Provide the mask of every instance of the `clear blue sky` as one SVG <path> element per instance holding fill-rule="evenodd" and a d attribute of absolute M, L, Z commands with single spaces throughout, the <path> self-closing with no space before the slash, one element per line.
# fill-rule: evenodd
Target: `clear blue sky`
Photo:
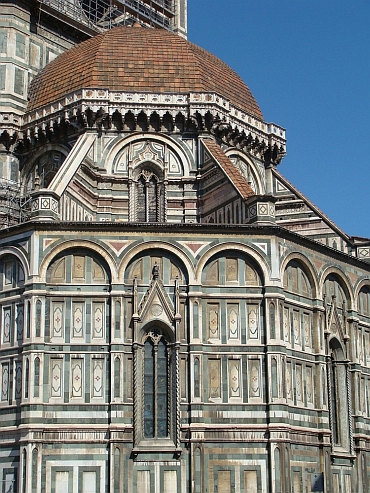
<path fill-rule="evenodd" d="M 370 0 L 262 0 L 252 2 L 248 0 L 188 0 L 188 39 L 218 56 L 235 70 L 250 88 L 261 108 L 266 122 L 274 122 L 287 129 L 287 155 L 277 169 L 288 179 L 348 235 L 370 237 Z"/>

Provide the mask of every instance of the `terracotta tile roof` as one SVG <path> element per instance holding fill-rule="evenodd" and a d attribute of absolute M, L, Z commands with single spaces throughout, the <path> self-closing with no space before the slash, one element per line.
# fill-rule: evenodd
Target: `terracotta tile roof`
<path fill-rule="evenodd" d="M 236 73 L 217 57 L 177 35 L 165 30 L 144 28 L 117 27 L 94 37 L 72 48 L 58 57 L 41 71 L 32 81 L 29 92 L 29 111 L 57 100 L 69 93 L 85 88 L 100 88 L 126 92 L 180 93 L 199 92 L 215 92 L 230 100 L 233 105 L 259 119 L 263 119 L 261 111 L 250 90 Z"/>
<path fill-rule="evenodd" d="M 203 143 L 208 151 L 219 165 L 241 195 L 245 199 L 247 199 L 255 194 L 249 183 L 245 179 L 239 170 L 234 166 L 229 158 L 225 154 L 219 145 L 215 141 L 211 139 L 205 138 L 206 139 L 201 139 Z"/>

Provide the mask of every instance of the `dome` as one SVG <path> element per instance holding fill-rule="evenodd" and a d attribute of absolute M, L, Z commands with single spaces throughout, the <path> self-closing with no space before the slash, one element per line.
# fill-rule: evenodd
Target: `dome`
<path fill-rule="evenodd" d="M 250 90 L 239 76 L 226 64 L 210 53 L 177 35 L 165 30 L 139 27 L 118 27 L 96 36 L 72 48 L 58 57 L 48 65 L 35 77 L 30 85 L 28 111 L 32 111 L 62 98 L 68 94 L 81 89 L 100 88 L 123 92 L 168 93 L 178 93 L 201 92 L 216 93 L 230 100 L 231 104 L 242 111 L 259 119 L 264 120 L 261 111 Z"/>

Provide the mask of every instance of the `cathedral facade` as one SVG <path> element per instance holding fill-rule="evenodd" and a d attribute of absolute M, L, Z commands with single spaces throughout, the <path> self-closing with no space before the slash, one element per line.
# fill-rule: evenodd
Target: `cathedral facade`
<path fill-rule="evenodd" d="M 279 173 L 286 148 L 285 129 L 265 121 L 255 98 L 240 77 L 219 59 L 170 30 L 153 29 L 137 23 L 106 30 L 65 51 L 33 78 L 28 91 L 28 102 L 16 110 L 2 85 L 2 176 L 0 254 L 0 487 L 3 493 L 305 493 L 311 491 L 342 493 L 369 493 L 370 480 L 370 239 L 349 237 Z M 6 2 L 13 25 L 1 39 L 17 40 L 17 18 L 29 19 L 20 2 Z M 38 34 L 54 46 L 55 39 L 39 26 L 37 34 L 25 34 L 25 64 Z M 7 42 L 8 58 L 19 62 L 15 44 Z M 9 122 L 10 107 L 21 121 Z"/>

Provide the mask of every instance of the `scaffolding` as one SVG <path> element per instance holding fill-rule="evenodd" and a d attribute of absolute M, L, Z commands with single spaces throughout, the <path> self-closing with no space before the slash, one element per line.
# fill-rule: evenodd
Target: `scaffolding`
<path fill-rule="evenodd" d="M 31 200 L 27 189 L 17 182 L 3 178 L 0 178 L 0 230 L 26 221 L 30 218 L 31 210 Z"/>
<path fill-rule="evenodd" d="M 175 26 L 174 20 L 176 15 L 175 8 L 175 0 L 38 0 L 40 5 L 40 9 L 62 20 L 75 26 L 84 26 L 93 32 L 103 32 L 114 27 L 122 25 L 131 25 L 136 22 L 153 27 L 160 27 L 169 30 L 173 30 Z"/>

